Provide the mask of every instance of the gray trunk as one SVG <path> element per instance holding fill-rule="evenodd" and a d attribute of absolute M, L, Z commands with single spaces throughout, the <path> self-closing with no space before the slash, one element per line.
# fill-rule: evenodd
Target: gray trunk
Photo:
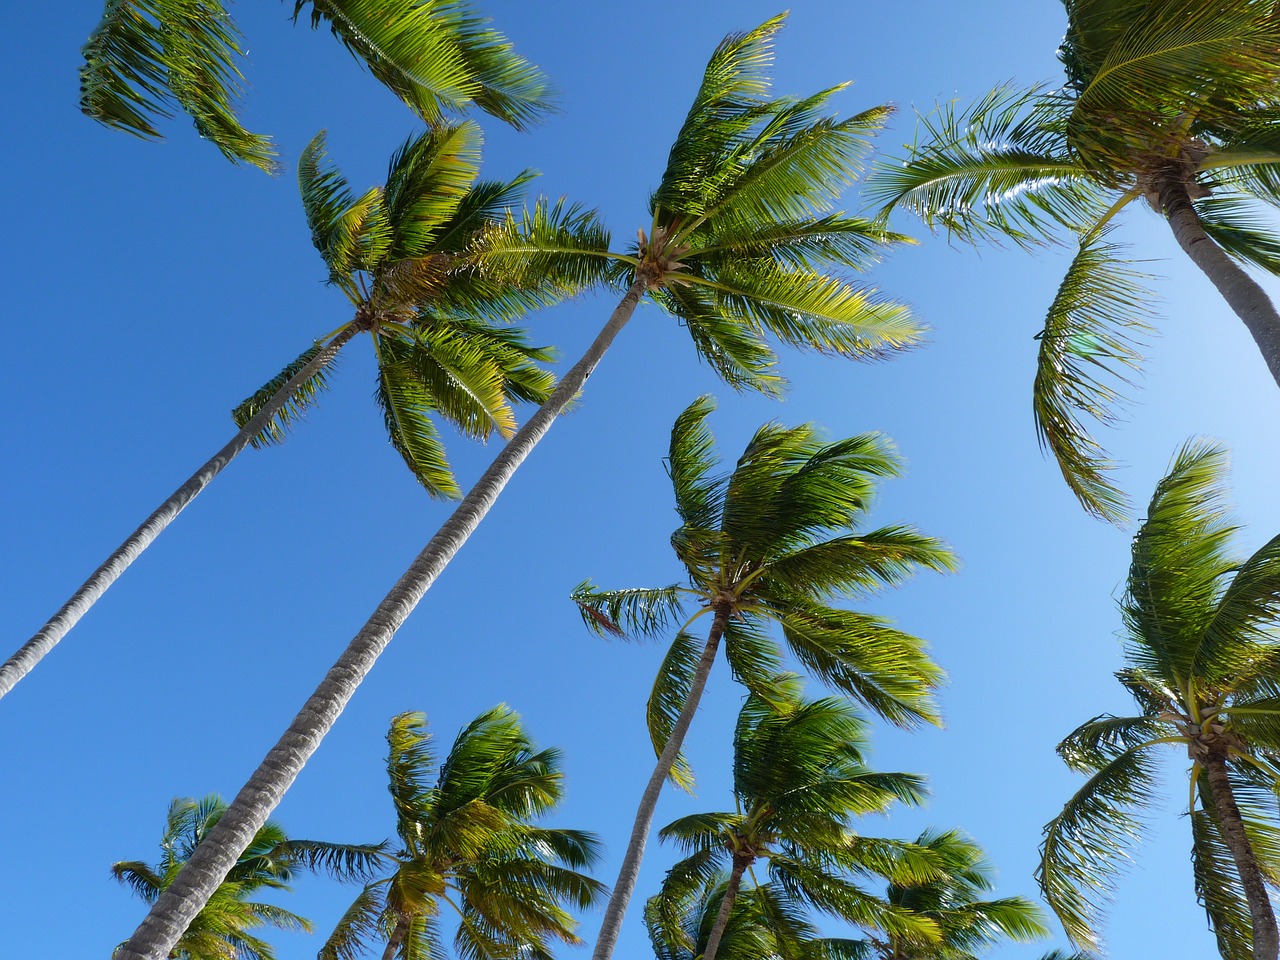
<path fill-rule="evenodd" d="M 659 757 L 641 798 L 621 868 L 603 916 L 592 960 L 610 960 L 618 938 L 625 913 L 635 886 L 660 792 L 676 759 L 697 707 L 711 669 L 730 613 L 726 606 L 717 609 L 702 656 L 695 671 L 688 698 Z"/>
<path fill-rule="evenodd" d="M 302 707 L 286 731 L 259 766 L 117 956 L 119 960 L 161 960 L 211 896 L 313 754 L 391 638 L 495 502 L 508 481 L 562 411 L 575 398 L 619 331 L 625 326 L 647 287 L 639 280 L 633 284 L 581 360 L 566 374 L 546 403 L 521 427 L 390 591 Z"/>
<path fill-rule="evenodd" d="M 200 492 L 266 427 L 299 387 L 331 361 L 341 347 L 355 335 L 357 328 L 353 325 L 339 334 L 295 376 L 287 382 L 237 434 L 153 512 L 107 559 L 37 633 L 0 666 L 0 698 L 8 694 L 76 624 L 102 595 Z"/>
<path fill-rule="evenodd" d="M 1177 243 L 1197 267 L 1202 270 L 1249 331 L 1276 383 L 1280 386 L 1280 315 L 1263 289 L 1207 235 L 1193 206 L 1179 167 L 1158 182 L 1160 202 Z"/>
<path fill-rule="evenodd" d="M 741 885 L 742 876 L 751 862 L 751 858 L 735 856 L 725 894 L 713 926 L 709 934 L 702 960 L 714 960 L 729 919 L 735 901 Z"/>
<path fill-rule="evenodd" d="M 1230 851 L 1241 881 L 1251 918 L 1254 960 L 1276 960 L 1280 949 L 1280 934 L 1264 880 L 1245 830 L 1243 819 L 1235 800 L 1224 753 L 1220 750 L 1211 752 L 1202 762 L 1211 788 L 1214 807 L 1213 815 L 1224 840 Z"/>

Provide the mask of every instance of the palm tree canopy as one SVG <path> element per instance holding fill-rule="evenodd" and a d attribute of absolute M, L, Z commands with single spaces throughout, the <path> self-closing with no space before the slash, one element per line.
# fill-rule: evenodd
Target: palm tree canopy
<path fill-rule="evenodd" d="M 321 871 L 341 880 L 370 878 L 385 853 L 382 845 L 349 845 L 289 839 L 278 824 L 269 820 L 237 861 L 222 884 L 176 945 L 173 956 L 185 960 L 225 960 L 231 956 L 245 960 L 273 960 L 275 954 L 270 945 L 250 932 L 260 927 L 311 932 L 312 922 L 278 906 L 257 902 L 249 899 L 263 890 L 288 890 L 288 883 L 299 870 Z M 153 866 L 140 861 L 121 861 L 112 865 L 112 874 L 147 903 L 153 903 L 169 885 L 199 843 L 221 816 L 227 804 L 212 794 L 201 799 L 174 799 L 169 807 L 159 862 Z"/>
<path fill-rule="evenodd" d="M 1134 539 L 1132 563 L 1121 607 L 1125 624 L 1125 668 L 1116 675 L 1134 699 L 1138 712 L 1132 717 L 1097 716 L 1072 732 L 1057 748 L 1069 767 L 1091 776 L 1046 829 L 1039 877 L 1046 898 L 1075 942 L 1091 950 L 1098 944 L 1095 928 L 1111 892 L 1115 873 L 1121 870 L 1144 824 L 1142 810 L 1152 802 L 1159 765 L 1150 748 L 1163 744 L 1180 744 L 1191 756 L 1193 863 L 1197 891 L 1224 957 L 1239 960 L 1252 956 L 1250 920 L 1239 874 L 1226 845 L 1202 762 L 1215 752 L 1225 756 L 1231 786 L 1259 867 L 1268 882 L 1280 885 L 1280 828 L 1274 814 L 1274 792 L 1280 784 L 1275 758 L 1280 748 L 1280 641 L 1275 628 L 1280 611 L 1280 537 L 1274 538 L 1244 561 L 1230 549 L 1237 530 L 1228 517 L 1224 486 L 1225 452 L 1205 443 L 1190 443 L 1181 450 L 1150 502 L 1147 519 Z"/>
<path fill-rule="evenodd" d="M 1138 364 L 1151 319 L 1146 277 L 1129 254 L 1106 235 L 1120 210 L 1141 197 L 1162 211 L 1161 184 L 1171 180 L 1185 190 L 1204 231 L 1230 258 L 1280 272 L 1280 241 L 1258 205 L 1280 202 L 1280 152 L 1273 128 L 1280 113 L 1280 64 L 1273 54 L 1280 42 L 1280 23 L 1271 0 L 1145 2 L 1141 0 L 1065 0 L 1069 27 L 1060 52 L 1069 80 L 1064 88 L 996 89 L 964 110 L 948 104 L 924 118 L 907 159 L 883 164 L 871 180 L 870 194 L 883 212 L 902 207 L 969 243 L 1007 238 L 1026 246 L 1072 238 L 1080 247 L 1052 304 L 1041 335 L 1034 396 L 1037 431 L 1086 511 L 1116 523 L 1128 517 L 1127 499 L 1110 478 L 1114 465 L 1089 431 L 1113 421 Z"/>
<path fill-rule="evenodd" d="M 391 443 L 429 493 L 440 497 L 459 495 L 434 419 L 448 420 L 466 437 L 485 440 L 494 432 L 508 438 L 515 430 L 514 402 L 545 400 L 555 380 L 540 364 L 553 358 L 551 349 L 530 346 L 523 331 L 509 324 L 528 310 L 555 301 L 573 289 L 554 275 L 521 286 L 494 280 L 467 262 L 467 249 L 517 199 L 534 174 L 528 170 L 507 181 L 479 180 L 480 128 L 470 122 L 440 124 L 407 141 L 391 158 L 385 184 L 356 197 L 343 176 L 326 161 L 323 132 L 313 139 L 299 162 L 299 183 L 312 238 L 329 272 L 329 282 L 343 291 L 356 310 L 353 319 L 328 337 L 366 331 L 373 340 L 378 366 L 377 400 L 381 406 Z M 267 443 L 282 439 L 289 424 L 305 411 L 325 384 L 323 372 L 304 384 L 258 442 Z M 234 417 L 242 425 L 323 346 L 320 341 L 238 407 Z M 561 220 L 561 229 L 570 233 L 591 227 L 591 217 L 572 210 Z"/>
<path fill-rule="evenodd" d="M 273 171 L 276 153 L 269 137 L 249 132 L 235 116 L 243 79 L 240 64 L 245 55 L 241 35 L 222 0 L 144 0 L 107 0 L 102 18 L 82 50 L 81 110 L 107 126 L 148 138 L 161 137 L 154 123 L 180 109 L 192 119 L 198 132 L 232 160 Z M 419 116 L 430 124 L 473 105 L 521 130 L 551 110 L 550 85 L 540 70 L 516 54 L 508 41 L 466 0 L 298 0 L 293 11 L 295 20 L 309 4 L 313 28 L 326 23 L 341 42 Z"/>
<path fill-rule="evenodd" d="M 942 542 L 903 525 L 863 528 L 879 479 L 897 474 L 901 465 L 888 439 L 874 433 L 826 444 L 812 424 L 788 429 L 773 422 L 757 430 L 729 475 L 718 474 L 714 440 L 706 424 L 715 402 L 704 395 L 688 407 L 673 426 L 668 464 L 681 524 L 670 540 L 688 575 L 687 585 L 606 592 L 584 582 L 573 594 L 588 627 L 600 634 L 660 636 L 677 624 L 687 601 L 698 603 L 697 617 L 723 604 L 732 611 L 724 632 L 725 653 L 735 677 L 766 701 L 775 697 L 784 654 L 768 631 L 776 624 L 792 656 L 823 681 L 901 726 L 937 719 L 930 693 L 943 674 L 928 656 L 922 641 L 891 626 L 886 619 L 833 605 L 841 598 L 866 599 L 885 586 L 899 585 L 918 569 L 953 570 L 955 558 Z M 664 661 L 648 705 L 649 723 L 655 749 L 660 751 L 683 704 L 698 655 L 697 641 L 682 627 Z M 672 771 L 678 782 L 689 785 L 687 764 Z"/>
<path fill-rule="evenodd" d="M 479 256 L 490 264 L 505 263 L 508 270 L 557 267 L 588 277 L 642 282 L 654 300 L 686 326 L 701 356 L 731 386 L 777 394 L 785 387 L 769 337 L 790 346 L 859 359 L 877 358 L 921 343 L 922 329 L 906 307 L 835 274 L 834 269 L 863 270 L 874 261 L 877 249 L 905 239 L 868 220 L 847 216 L 836 209 L 843 191 L 858 178 L 870 150 L 870 140 L 890 111 L 881 106 L 840 121 L 829 114 L 830 102 L 843 84 L 807 98 L 770 97 L 767 70 L 773 59 L 773 42 L 786 17 L 776 16 L 750 32 L 728 36 L 714 52 L 650 203 L 650 219 L 627 251 L 557 245 L 555 234 L 537 228 L 536 212 L 489 235 Z M 530 259 L 536 241 L 547 254 Z"/>
<path fill-rule="evenodd" d="M 603 886 L 577 871 L 594 863 L 599 845 L 594 836 L 579 831 L 541 828 L 532 822 L 554 809 L 562 795 L 563 781 L 558 750 L 536 750 L 514 711 L 502 704 L 476 718 L 459 735 L 446 757 L 437 764 L 422 713 L 405 713 L 391 719 L 387 766 L 401 849 L 384 856 L 382 874 L 365 887 L 320 951 L 320 960 L 346 960 L 363 955 L 374 940 L 395 943 L 395 955 L 403 960 L 442 956 L 443 942 L 437 916 L 443 904 L 449 903 L 461 919 L 453 943 L 461 958 L 477 960 L 521 954 L 550 960 L 548 940 L 576 943 L 575 922 L 567 908 L 586 909 L 602 894 Z"/>

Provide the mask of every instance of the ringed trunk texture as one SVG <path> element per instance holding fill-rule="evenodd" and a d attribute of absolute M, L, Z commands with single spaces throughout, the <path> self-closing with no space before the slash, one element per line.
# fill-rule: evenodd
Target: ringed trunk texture
<path fill-rule="evenodd" d="M 1236 803 L 1228 772 L 1225 753 L 1220 750 L 1215 750 L 1202 760 L 1211 789 L 1214 806 L 1213 814 L 1223 838 L 1231 853 L 1242 884 L 1251 918 L 1254 960 L 1276 960 L 1280 950 L 1280 934 L 1265 883 L 1244 828 L 1243 818 Z"/>
<path fill-rule="evenodd" d="M 1194 264 L 1201 269 L 1249 331 L 1276 383 L 1280 386 L 1280 314 L 1261 286 L 1236 263 L 1208 236 L 1193 206 L 1180 167 L 1159 180 L 1159 199 L 1175 239 Z"/>
<path fill-rule="evenodd" d="M 743 875 L 752 862 L 752 858 L 735 856 L 726 891 L 712 928 L 709 934 L 702 960 L 715 960 L 719 946 L 730 917 L 733 905 L 740 888 Z"/>
<path fill-rule="evenodd" d="M 692 721 L 714 661 L 730 612 L 727 604 L 717 607 L 709 634 L 691 684 L 689 696 L 656 763 L 639 803 L 630 838 L 619 874 L 605 909 L 593 954 L 592 960 L 610 960 L 618 938 L 625 913 L 635 886 L 658 799 Z"/>
<path fill-rule="evenodd" d="M 357 332 L 354 325 L 340 333 L 295 376 L 279 389 L 267 404 L 222 448 L 153 512 L 107 559 L 37 633 L 0 666 L 0 698 L 8 694 L 75 625 L 102 595 L 200 492 L 266 427 L 299 387 L 329 363 L 337 353 Z"/>
<path fill-rule="evenodd" d="M 391 638 L 490 509 L 513 474 L 565 407 L 575 398 L 619 331 L 626 325 L 647 287 L 639 280 L 632 285 L 582 359 L 564 376 L 551 396 L 515 434 L 362 627 L 247 782 L 117 956 L 119 960 L 161 960 L 212 895 L 313 754 Z"/>

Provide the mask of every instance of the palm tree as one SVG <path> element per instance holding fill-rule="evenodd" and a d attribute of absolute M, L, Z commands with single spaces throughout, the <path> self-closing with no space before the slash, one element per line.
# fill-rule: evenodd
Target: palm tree
<path fill-rule="evenodd" d="M 1116 675 L 1137 704 L 1138 713 L 1128 717 L 1101 715 L 1083 724 L 1062 741 L 1057 750 L 1071 768 L 1091 776 L 1046 827 L 1039 878 L 1044 894 L 1074 942 L 1090 950 L 1097 945 L 1096 920 L 1113 884 L 1112 877 L 1140 833 L 1145 819 L 1134 812 L 1151 804 L 1159 759 L 1152 748 L 1178 745 L 1190 755 L 1192 854 L 1196 889 L 1226 960 L 1276 960 L 1278 943 L 1276 923 L 1266 888 L 1280 884 L 1280 829 L 1274 809 L 1280 783 L 1280 653 L 1280 537 L 1276 537 L 1243 562 L 1228 550 L 1235 529 L 1227 517 L 1222 483 L 1226 454 L 1212 446 L 1192 443 L 1182 449 L 1152 498 L 1147 519 L 1134 539 L 1132 564 L 1121 606 L 1125 624 L 1125 667 Z"/>
<path fill-rule="evenodd" d="M 329 282 L 342 290 L 354 308 L 353 318 L 322 338 L 233 411 L 241 430 L 166 500 L 124 541 L 38 632 L 0 667 L 0 698 L 7 694 L 63 637 L 192 500 L 245 448 L 282 441 L 288 427 L 315 399 L 338 352 L 362 332 L 371 336 L 378 365 L 377 395 L 392 445 L 431 496 L 460 497 L 433 416 L 450 422 L 465 436 L 485 441 L 494 431 L 507 438 L 514 432 L 513 402 L 546 400 L 555 378 L 537 365 L 554 357 L 549 349 L 530 346 L 523 332 L 508 325 L 519 315 L 564 293 L 546 282 L 522 288 L 496 281 L 460 262 L 474 238 L 516 198 L 533 175 L 527 171 L 508 181 L 477 181 L 481 133 L 474 123 L 440 124 L 405 143 L 391 159 L 386 184 L 355 198 L 341 174 L 325 164 L 324 133 L 313 139 L 299 162 L 300 187 L 313 240 L 329 270 Z M 568 211 L 562 219 L 563 230 L 590 227 L 590 216 Z"/>
<path fill-rule="evenodd" d="M 473 960 L 512 960 L 524 956 L 550 960 L 549 938 L 576 944 L 575 922 L 563 905 L 588 908 L 604 888 L 576 870 L 596 860 L 597 839 L 579 831 L 539 828 L 530 822 L 550 812 L 561 799 L 563 778 L 558 750 L 536 751 L 514 712 L 503 704 L 479 716 L 461 732 L 444 761 L 438 767 L 431 753 L 424 715 L 410 712 L 394 717 L 387 737 L 390 748 L 387 765 L 401 849 L 383 854 L 380 874 L 366 885 L 319 952 L 319 960 L 348 960 L 364 953 L 371 939 L 385 940 L 384 960 L 414 960 L 444 956 L 439 925 L 439 912 L 446 903 L 460 920 L 454 940 L 459 956 Z"/>
<path fill-rule="evenodd" d="M 694 814 L 677 820 L 660 831 L 661 838 L 676 841 L 688 855 L 667 873 L 656 915 L 672 937 L 678 934 L 681 905 L 727 868 L 728 876 L 715 920 L 707 934 L 701 960 L 714 960 L 744 878 L 760 860 L 768 861 L 768 884 L 754 883 L 757 908 L 767 917 L 789 917 L 807 905 L 861 926 L 882 929 L 906 943 L 930 948 L 939 942 L 937 921 L 865 891 L 853 878 L 888 873 L 898 880 L 915 883 L 937 880 L 937 869 L 929 850 L 859 835 L 852 827 L 856 818 L 886 811 L 896 803 L 918 804 L 925 796 L 923 779 L 915 775 L 873 772 L 865 765 L 866 729 L 847 700 L 832 698 L 815 701 L 799 700 L 798 691 L 779 687 L 765 697 L 749 695 L 735 729 L 733 774 L 734 812 Z"/>
<path fill-rule="evenodd" d="M 258 833 L 207 904 L 168 955 L 179 960 L 275 960 L 273 948 L 250 931 L 263 927 L 311 932 L 312 922 L 278 906 L 252 901 L 248 898 L 266 890 L 289 890 L 288 883 L 299 870 L 323 870 L 340 879 L 367 878 L 383 854 L 381 846 L 357 846 L 288 839 L 279 825 L 269 821 Z M 113 864 L 112 875 L 148 903 L 154 903 L 225 810 L 225 803 L 214 794 L 201 799 L 174 799 L 169 807 L 159 862 L 153 866 L 140 861 L 124 861 Z"/>
<path fill-rule="evenodd" d="M 692 617 L 681 625 L 660 669 L 648 705 L 648 725 L 658 759 L 639 805 L 630 842 L 603 922 L 594 960 L 610 957 L 636 877 L 661 787 L 669 775 L 681 786 L 691 787 L 691 772 L 679 752 L 722 642 L 732 674 L 764 702 L 777 700 L 782 653 L 768 631 L 776 623 L 793 657 L 826 683 L 901 727 L 938 720 L 930 694 L 942 673 L 927 656 L 923 642 L 890 626 L 883 618 L 832 606 L 842 596 L 867 597 L 884 585 L 897 585 L 921 567 L 950 570 L 954 559 L 943 544 L 902 525 L 860 531 L 879 477 L 896 475 L 900 464 L 883 436 L 863 435 L 828 445 L 821 442 L 811 424 L 790 429 L 771 423 L 757 430 L 729 477 L 716 476 L 714 441 L 705 423 L 714 403 L 706 396 L 691 404 L 673 426 L 668 466 L 682 523 L 670 540 L 688 574 L 688 586 L 602 591 L 585 582 L 574 594 L 586 624 L 601 635 L 664 635 L 682 613 L 685 597 L 698 604 Z M 713 618 L 702 646 L 687 629 L 693 620 L 708 614 Z"/>
<path fill-rule="evenodd" d="M 852 358 L 872 359 L 919 343 L 921 331 L 906 307 L 878 299 L 873 292 L 836 276 L 830 268 L 866 266 L 879 246 L 898 238 L 874 223 L 832 212 L 841 190 L 858 174 L 872 133 L 889 111 L 881 107 L 839 122 L 821 112 L 839 87 L 805 98 L 769 98 L 765 76 L 781 16 L 746 34 L 729 36 L 715 51 L 652 202 L 650 229 L 629 253 L 609 252 L 607 235 L 560 205 L 543 204 L 487 232 L 473 251 L 472 263 L 519 286 L 550 275 L 558 285 L 575 286 L 607 277 L 630 284 L 601 332 L 536 413 L 518 430 L 358 632 L 233 802 L 215 837 L 144 923 L 126 957 L 159 960 L 272 809 L 320 743 L 396 631 L 478 525 L 521 464 L 581 389 L 644 296 L 649 295 L 688 330 L 700 355 L 733 386 L 776 393 L 783 385 L 767 335 L 794 346 Z"/>
<path fill-rule="evenodd" d="M 244 55 L 240 33 L 222 0 L 106 0 L 103 16 L 82 50 L 80 110 L 107 126 L 147 138 L 161 137 L 153 122 L 179 109 L 190 116 L 200 136 L 211 141 L 227 158 L 271 171 L 277 166 L 271 138 L 247 131 L 234 114 L 242 77 L 239 64 Z M 309 4 L 313 28 L 326 23 L 339 40 L 422 119 L 434 125 L 448 112 L 459 112 L 473 105 L 521 130 L 529 126 L 551 109 L 549 83 L 539 69 L 515 54 L 509 42 L 464 0 L 309 0 L 296 0 L 294 20 Z"/>
<path fill-rule="evenodd" d="M 1273 123 L 1280 110 L 1280 20 L 1274 0 L 1139 2 L 1135 0 L 1064 0 L 1069 26 L 1059 53 L 1068 76 L 1061 90 L 997 88 L 964 111 L 946 106 L 924 121 L 907 160 L 884 164 L 872 179 L 871 193 L 885 209 L 904 208 L 967 242 L 1006 237 L 1023 246 L 1072 237 L 1080 246 L 1049 310 L 1040 340 L 1033 404 L 1040 440 L 1052 451 L 1068 484 L 1088 512 L 1116 522 L 1125 519 L 1127 500 L 1107 475 L 1113 465 L 1089 432 L 1090 423 L 1110 423 L 1139 356 L 1151 315 L 1142 276 L 1109 236 L 1113 221 L 1129 204 L 1145 199 L 1167 222 L 1183 252 L 1203 271 L 1250 331 L 1273 377 L 1280 383 L 1280 316 L 1261 287 L 1239 267 L 1242 262 L 1280 273 L 1280 239 L 1261 211 L 1280 200 L 1280 148 Z"/>

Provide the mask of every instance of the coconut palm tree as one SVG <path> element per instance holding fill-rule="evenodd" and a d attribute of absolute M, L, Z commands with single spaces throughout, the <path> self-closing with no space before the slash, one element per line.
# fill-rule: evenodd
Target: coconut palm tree
<path fill-rule="evenodd" d="M 472 251 L 472 264 L 519 287 L 548 275 L 567 287 L 607 278 L 628 286 L 615 310 L 581 359 L 563 376 L 549 400 L 519 429 L 361 628 L 254 774 L 219 826 L 219 836 L 188 865 L 189 874 L 158 903 L 126 956 L 160 959 L 259 825 L 268 816 L 337 718 L 395 632 L 482 520 L 523 461 L 581 389 L 642 298 L 649 296 L 688 330 L 700 355 L 733 386 L 773 393 L 783 388 L 769 336 L 785 344 L 856 359 L 877 358 L 920 342 L 921 330 L 905 306 L 885 301 L 834 271 L 868 266 L 879 246 L 898 238 L 873 223 L 833 212 L 841 191 L 859 172 L 872 134 L 889 111 L 882 107 L 839 121 L 822 113 L 840 86 L 807 98 L 769 98 L 766 74 L 781 16 L 745 34 L 730 36 L 715 50 L 652 201 L 649 228 L 629 252 L 610 252 L 607 235 L 562 206 L 543 203 L 487 232 Z"/>
<path fill-rule="evenodd" d="M 242 78 L 239 64 L 244 55 L 241 36 L 222 0 L 106 0 L 103 16 L 82 50 L 80 110 L 105 125 L 147 138 L 160 138 L 154 122 L 178 109 L 190 116 L 198 132 L 230 159 L 271 171 L 277 166 L 271 138 L 248 131 L 234 115 Z M 296 0 L 294 21 L 308 5 L 313 28 L 326 23 L 346 48 L 426 122 L 437 123 L 446 114 L 474 106 L 522 130 L 550 110 L 549 83 L 539 69 L 515 54 L 510 43 L 464 0 Z"/>
<path fill-rule="evenodd" d="M 446 903 L 459 920 L 454 942 L 459 955 L 473 960 L 530 957 L 549 960 L 548 939 L 576 943 L 575 922 L 564 905 L 584 909 L 603 891 L 602 885 L 576 871 L 595 861 L 598 844 L 592 835 L 570 830 L 540 828 L 531 822 L 550 812 L 561 799 L 563 778 L 558 750 L 535 750 L 515 713 L 503 704 L 479 716 L 461 732 L 443 762 L 437 765 L 430 751 L 430 739 L 422 713 L 406 713 L 393 718 L 387 738 L 390 746 L 387 765 L 401 848 L 383 854 L 380 872 L 366 885 L 319 952 L 319 960 L 348 960 L 365 953 L 371 940 L 385 940 L 384 960 L 413 960 L 444 956 L 439 914 Z"/>
<path fill-rule="evenodd" d="M 299 870 L 322 870 L 342 880 L 366 879 L 384 854 L 382 846 L 357 846 L 288 839 L 281 827 L 270 820 L 255 837 L 213 896 L 168 955 L 179 960 L 274 960 L 274 949 L 250 931 L 263 927 L 311 932 L 312 922 L 278 906 L 248 899 L 267 890 L 289 890 L 288 883 Z M 153 903 L 167 887 L 198 844 L 225 811 L 225 802 L 212 794 L 201 799 L 174 799 L 169 807 L 159 863 L 152 865 L 139 861 L 124 861 L 113 864 L 112 875 L 148 903 Z"/>
<path fill-rule="evenodd" d="M 494 280 L 460 262 L 476 235 L 518 197 L 533 174 L 527 171 L 508 181 L 478 181 L 480 132 L 474 123 L 441 124 L 406 142 L 391 158 L 386 183 L 355 198 L 341 174 L 326 164 L 323 133 L 314 138 L 299 162 L 300 189 L 313 239 L 329 271 L 329 282 L 343 292 L 353 307 L 352 319 L 324 336 L 233 411 L 241 430 L 166 500 L 125 540 L 36 634 L 0 666 L 0 698 L 24 678 L 193 499 L 245 448 L 282 441 L 290 424 L 315 400 L 339 351 L 363 332 L 371 337 L 378 365 L 377 396 L 392 445 L 431 496 L 459 497 L 434 418 L 444 419 L 470 438 L 485 440 L 494 432 L 508 438 L 515 429 L 513 402 L 546 400 L 555 378 L 538 364 L 554 357 L 549 349 L 530 346 L 523 331 L 508 325 L 520 314 L 563 294 L 544 274 L 541 284 L 520 288 Z M 590 216 L 563 208 L 562 229 L 590 228 Z"/>
<path fill-rule="evenodd" d="M 733 783 L 735 811 L 697 814 L 681 818 L 659 831 L 662 839 L 675 841 L 688 855 L 667 873 L 657 911 L 658 923 L 667 925 L 671 939 L 678 935 L 682 904 L 728 868 L 728 874 L 717 915 L 707 934 L 701 960 L 714 960 L 745 876 L 765 860 L 769 882 L 753 884 L 758 908 L 765 916 L 789 917 L 807 905 L 861 926 L 884 930 L 905 943 L 928 948 L 939 944 L 937 921 L 864 890 L 855 880 L 886 873 L 905 883 L 936 881 L 938 874 L 931 852 L 905 844 L 862 836 L 852 828 L 859 817 L 887 811 L 896 803 L 918 804 L 925 796 L 923 779 L 915 775 L 873 772 L 865 765 L 866 728 L 847 700 L 834 698 L 805 702 L 795 689 L 786 690 L 788 678 L 766 698 L 750 695 L 739 716 L 734 739 Z"/>
<path fill-rule="evenodd" d="M 1280 200 L 1280 149 L 1274 120 L 1280 113 L 1280 19 L 1274 0 L 1176 0 L 1159 4 L 1140 0 L 1064 0 L 1069 25 L 1059 53 L 1068 77 L 1062 89 L 997 89 L 964 110 L 947 105 L 925 119 L 908 158 L 885 163 L 871 181 L 870 195 L 887 211 L 902 207 L 965 242 L 1008 238 L 1021 245 L 1071 239 L 1079 246 L 1040 332 L 1033 406 L 1041 442 L 1052 451 L 1069 486 L 1089 513 L 1114 521 L 1124 520 L 1128 502 L 1107 474 L 1112 466 L 1089 426 L 1112 421 L 1132 371 L 1138 364 L 1151 317 L 1142 275 L 1110 236 L 1110 227 L 1124 208 L 1143 200 L 1165 218 L 1181 249 L 1206 275 L 1251 333 L 1273 377 L 1280 383 L 1280 316 L 1262 288 L 1239 265 L 1252 263 L 1271 273 L 1280 272 L 1280 238 L 1262 212 Z"/>
<path fill-rule="evenodd" d="M 1173 744 L 1190 756 L 1192 857 L 1197 895 L 1205 907 L 1224 959 L 1276 960 L 1277 927 L 1267 888 L 1280 884 L 1280 829 L 1274 799 L 1280 784 L 1280 568 L 1280 537 L 1274 538 L 1243 562 L 1229 550 L 1234 528 L 1227 517 L 1222 484 L 1226 454 L 1211 446 L 1195 442 L 1182 448 L 1153 496 L 1146 520 L 1134 540 L 1132 564 L 1121 605 L 1125 626 L 1125 667 L 1116 675 L 1138 706 L 1134 716 L 1099 715 L 1076 729 L 1057 748 L 1069 767 L 1090 777 L 1046 828 L 1038 877 L 1045 895 L 1075 944 L 1094 949 L 1098 914 L 1146 819 L 1136 813 L 1153 802 L 1160 749 Z"/>
<path fill-rule="evenodd" d="M 948 570 L 954 561 L 946 546 L 905 526 L 860 530 L 879 478 L 897 474 L 900 464 L 883 436 L 863 435 L 830 444 L 821 442 L 811 424 L 790 429 L 771 423 L 757 430 L 730 476 L 717 476 L 714 440 L 705 424 L 714 402 L 703 396 L 688 407 L 673 426 L 668 467 L 682 524 L 670 539 L 688 575 L 688 585 L 607 591 L 583 583 L 574 594 L 586 624 L 601 635 L 661 636 L 677 624 L 688 600 L 696 607 L 692 616 L 681 624 L 657 676 L 648 705 L 648 726 L 658 760 L 640 802 L 629 845 L 601 929 L 594 960 L 607 960 L 635 883 L 661 786 L 669 776 L 688 789 L 692 773 L 679 752 L 721 645 L 734 676 L 763 703 L 778 700 L 782 652 L 768 631 L 777 625 L 791 654 L 817 677 L 896 724 L 906 726 L 938 720 L 930 693 L 942 675 L 918 639 L 893 628 L 884 618 L 833 606 L 839 597 L 867 597 L 885 585 L 897 585 L 921 567 Z M 712 617 L 705 641 L 699 642 L 688 629 L 694 619 Z"/>

